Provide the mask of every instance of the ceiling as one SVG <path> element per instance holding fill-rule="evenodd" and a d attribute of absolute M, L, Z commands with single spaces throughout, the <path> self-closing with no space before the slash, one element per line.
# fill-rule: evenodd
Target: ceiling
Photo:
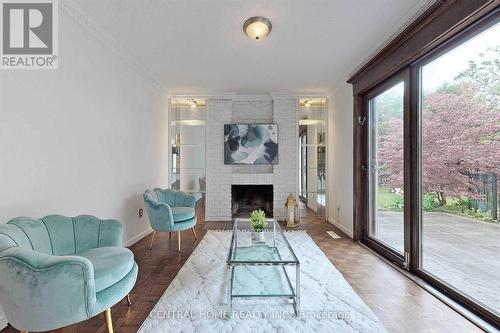
<path fill-rule="evenodd" d="M 348 75 L 429 1 L 425 0 L 201 0 L 170 1 L 166 0 L 76 0 L 78 6 L 101 28 L 111 35 L 135 60 L 150 71 L 166 88 L 170 93 L 210 93 L 231 92 L 254 94 L 271 92 L 290 93 L 327 93 L 347 79 Z M 242 25 L 247 18 L 258 15 L 265 16 L 273 23 L 272 33 L 265 39 L 257 42 L 248 38 L 242 31 Z"/>

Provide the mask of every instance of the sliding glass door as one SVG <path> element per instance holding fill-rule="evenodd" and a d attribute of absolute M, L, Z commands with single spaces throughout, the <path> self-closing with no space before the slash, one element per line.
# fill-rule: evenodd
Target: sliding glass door
<path fill-rule="evenodd" d="M 419 91 L 421 122 L 422 211 L 421 232 L 421 258 L 420 269 L 462 294 L 500 316 L 500 225 L 498 221 L 498 191 L 497 180 L 500 174 L 500 22 L 458 45 L 437 54 L 419 65 L 420 83 Z"/>
<path fill-rule="evenodd" d="M 363 115 L 357 119 L 359 137 L 363 145 L 360 151 L 357 194 L 363 204 L 356 206 L 362 221 L 362 241 L 395 263 L 406 268 L 473 311 L 494 323 L 500 323 L 500 205 L 498 185 L 500 170 L 500 17 L 495 17 L 482 23 L 428 53 L 396 74 L 362 94 Z"/>
<path fill-rule="evenodd" d="M 405 249 L 404 184 L 405 180 L 404 163 L 405 150 L 404 145 L 405 138 L 404 123 L 408 97 L 404 90 L 407 83 L 407 75 L 405 73 L 396 77 L 392 80 L 378 87 L 367 95 L 368 117 L 368 132 L 369 212 L 369 218 L 367 232 L 367 236 L 384 250 L 392 253 L 402 260 Z"/>

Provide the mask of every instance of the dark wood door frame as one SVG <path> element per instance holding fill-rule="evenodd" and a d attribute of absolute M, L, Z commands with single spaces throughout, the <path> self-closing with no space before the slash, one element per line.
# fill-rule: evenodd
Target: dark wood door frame
<path fill-rule="evenodd" d="M 422 214 L 421 209 L 422 179 L 421 160 L 421 130 L 419 84 L 421 65 L 482 30 L 500 17 L 500 0 L 442 0 L 435 3 L 347 81 L 353 85 L 354 110 L 353 114 L 354 168 L 354 228 L 353 232 L 354 240 L 363 242 L 392 261 L 401 265 L 401 257 L 393 254 L 389 248 L 368 238 L 367 227 L 369 218 L 369 183 L 368 138 L 369 132 L 366 125 L 368 118 L 368 98 L 381 87 L 386 86 L 387 82 L 398 79 L 404 74 L 409 83 L 409 87 L 405 86 L 405 106 L 408 110 L 405 114 L 404 138 L 405 146 L 405 229 L 410 231 L 405 234 L 405 249 L 410 252 L 409 264 L 406 268 L 469 309 L 494 325 L 500 326 L 500 318 L 495 314 L 468 297 L 422 269 L 420 256 L 422 252 L 421 231 Z"/>
<path fill-rule="evenodd" d="M 437 1 L 376 55 L 355 73 L 347 82 L 353 84 L 353 141 L 354 153 L 353 157 L 354 177 L 353 181 L 354 189 L 354 221 L 353 236 L 354 240 L 360 240 L 363 236 L 363 230 L 362 225 L 367 217 L 365 210 L 367 203 L 364 199 L 367 194 L 364 190 L 363 166 L 368 162 L 362 156 L 366 156 L 365 143 L 367 138 L 359 121 L 368 116 L 364 104 L 364 95 L 379 84 L 417 61 L 422 57 L 446 42 L 459 35 L 469 27 L 488 16 L 495 15 L 500 5 L 500 0 L 443 0 Z M 411 100 L 412 105 L 416 105 L 417 94 L 412 94 Z M 416 76 L 412 70 L 412 82 Z"/>
<path fill-rule="evenodd" d="M 370 106 L 370 101 L 377 96 L 396 85 L 400 82 L 404 82 L 403 110 L 404 124 L 404 159 L 409 158 L 409 150 L 405 148 L 409 145 L 409 128 L 406 127 L 409 123 L 410 103 L 409 93 L 410 81 L 410 71 L 406 68 L 387 79 L 363 95 L 363 108 L 365 116 L 358 122 L 359 130 L 366 132 L 363 136 L 370 142 L 370 139 L 374 119 L 371 119 Z M 383 252 L 391 261 L 402 265 L 406 265 L 404 254 L 409 252 L 410 240 L 406 235 L 410 234 L 405 232 L 404 247 L 404 253 L 400 253 L 394 249 L 371 236 L 369 232 L 369 224 L 373 224 L 376 218 L 375 211 L 368 208 L 374 205 L 374 197 L 369 195 L 370 191 L 370 186 L 376 186 L 370 176 L 373 172 L 372 170 L 374 166 L 370 158 L 370 150 L 376 149 L 376 147 L 369 147 L 371 144 L 365 144 L 365 153 L 364 160 L 366 161 L 362 168 L 362 173 L 358 179 L 367 184 L 366 206 L 367 208 L 366 216 L 368 223 L 364 223 L 360 226 L 362 229 L 362 239 L 380 252 Z M 404 169 L 404 203 L 409 202 L 410 198 L 408 170 Z M 405 206 L 404 213 L 404 230 L 410 227 L 408 223 L 410 210 Z"/>

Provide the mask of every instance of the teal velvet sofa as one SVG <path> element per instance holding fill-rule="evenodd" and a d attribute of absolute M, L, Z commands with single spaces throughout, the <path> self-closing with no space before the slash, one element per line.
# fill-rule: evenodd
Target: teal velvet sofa
<path fill-rule="evenodd" d="M 150 248 L 151 250 L 154 240 L 157 231 L 162 232 L 168 232 L 171 239 L 171 232 L 177 232 L 178 248 L 179 253 L 181 249 L 181 231 L 191 229 L 195 238 L 197 237 L 194 227 L 197 221 L 195 211 L 196 197 L 181 191 L 167 189 L 167 190 L 156 188 L 153 190 L 146 190 L 143 196 L 147 212 L 151 226 L 154 231 L 151 239 Z"/>
<path fill-rule="evenodd" d="M 130 250 L 122 246 L 123 234 L 123 226 L 118 220 L 102 220 L 92 216 L 67 217 L 59 215 L 52 215 L 41 218 L 18 217 L 5 224 L 0 224 L 0 303 L 10 324 L 23 332 L 31 331 L 36 332 L 56 329 L 82 321 L 104 312 L 108 331 L 112 333 L 111 307 L 126 297 L 130 306 L 129 293 L 135 285 L 138 272 L 138 267 Z"/>

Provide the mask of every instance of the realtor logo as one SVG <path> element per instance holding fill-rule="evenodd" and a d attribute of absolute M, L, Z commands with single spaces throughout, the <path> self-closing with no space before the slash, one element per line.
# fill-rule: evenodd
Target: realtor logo
<path fill-rule="evenodd" d="M 57 63 L 58 39 L 57 0 L 32 0 L 28 2 L 9 0 L 0 0 L 1 8 L 1 16 L 2 21 L 1 26 L 1 69 L 53 69 L 57 68 Z"/>

